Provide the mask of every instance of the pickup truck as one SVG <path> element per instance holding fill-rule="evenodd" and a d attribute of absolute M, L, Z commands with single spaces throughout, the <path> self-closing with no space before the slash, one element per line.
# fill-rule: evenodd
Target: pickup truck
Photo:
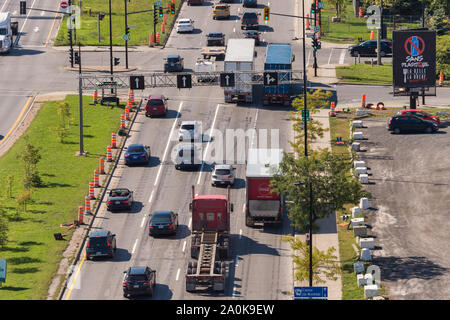
<path fill-rule="evenodd" d="M 164 68 L 164 72 L 182 72 L 184 68 L 184 59 L 178 55 L 170 55 L 165 59 Z"/>
<path fill-rule="evenodd" d="M 207 42 L 207 46 L 225 46 L 225 36 L 223 33 L 219 32 L 212 32 L 206 35 Z"/>

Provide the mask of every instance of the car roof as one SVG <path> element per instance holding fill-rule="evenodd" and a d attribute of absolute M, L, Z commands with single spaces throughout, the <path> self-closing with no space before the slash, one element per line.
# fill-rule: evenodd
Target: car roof
<path fill-rule="evenodd" d="M 144 274 L 147 267 L 130 267 L 129 270 L 129 275 L 135 275 Z"/>
<path fill-rule="evenodd" d="M 162 95 L 152 95 L 150 96 L 149 96 L 148 100 L 163 100 L 164 98 L 164 96 Z M 170 57 L 169 55 L 168 57 Z"/>
<path fill-rule="evenodd" d="M 227 169 L 231 170 L 231 165 L 229 164 L 221 164 L 219 165 L 215 165 L 214 169 Z"/>
<path fill-rule="evenodd" d="M 168 55 L 167 58 L 178 58 L 181 56 L 179 55 Z"/>
<path fill-rule="evenodd" d="M 91 238 L 94 237 L 105 237 L 107 236 L 109 231 L 107 230 L 96 230 L 91 232 L 89 237 Z"/>
<path fill-rule="evenodd" d="M 211 32 L 209 33 L 208 34 L 208 35 L 213 36 L 223 36 L 225 35 L 221 32 Z"/>
<path fill-rule="evenodd" d="M 144 147 L 144 145 L 142 144 L 132 144 L 128 146 L 128 148 L 135 147 Z"/>
<path fill-rule="evenodd" d="M 183 18 L 178 21 L 180 22 L 191 22 L 191 19 L 189 18 Z"/>

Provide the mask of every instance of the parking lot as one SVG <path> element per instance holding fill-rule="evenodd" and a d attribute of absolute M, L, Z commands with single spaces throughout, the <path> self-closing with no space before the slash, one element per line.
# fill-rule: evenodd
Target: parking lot
<path fill-rule="evenodd" d="M 369 174 L 369 184 L 365 187 L 372 194 L 369 213 L 366 221 L 375 237 L 374 264 L 381 268 L 381 279 L 387 295 L 392 299 L 450 299 L 450 164 L 449 121 L 443 121 L 440 130 L 433 134 L 391 134 L 386 128 L 387 117 L 363 120 L 365 128 L 361 130 L 367 140 L 361 141 L 361 150 L 358 154 L 358 160 L 366 161 Z"/>

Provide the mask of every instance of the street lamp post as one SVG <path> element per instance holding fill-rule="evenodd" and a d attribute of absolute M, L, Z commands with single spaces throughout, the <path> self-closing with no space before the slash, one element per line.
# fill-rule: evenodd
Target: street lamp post
<path fill-rule="evenodd" d="M 127 1 L 130 1 L 128 0 L 124 0 L 125 8 L 125 34 L 128 35 L 128 31 L 127 16 Z M 128 69 L 128 38 L 126 38 L 125 43 L 125 59 L 126 69 Z"/>

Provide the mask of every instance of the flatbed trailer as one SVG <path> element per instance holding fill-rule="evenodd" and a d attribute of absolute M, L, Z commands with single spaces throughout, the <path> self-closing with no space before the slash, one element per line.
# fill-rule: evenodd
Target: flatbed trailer
<path fill-rule="evenodd" d="M 214 57 L 223 56 L 225 55 L 225 46 L 216 47 L 210 46 L 206 46 L 208 47 L 203 47 L 201 51 L 201 55 L 202 55 L 204 59 L 207 59 L 214 56 Z"/>

